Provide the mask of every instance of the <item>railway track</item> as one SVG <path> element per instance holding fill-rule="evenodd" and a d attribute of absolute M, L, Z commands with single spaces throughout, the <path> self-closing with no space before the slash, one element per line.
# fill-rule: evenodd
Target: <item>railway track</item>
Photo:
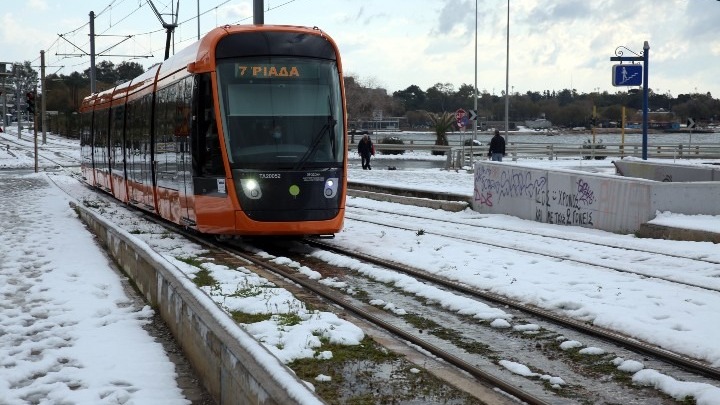
<path fill-rule="evenodd" d="M 526 253 L 608 270 L 662 280 L 674 284 L 714 293 L 720 293 L 720 284 L 716 281 L 720 272 L 720 260 L 700 253 L 681 254 L 652 249 L 641 240 L 620 245 L 616 242 L 605 241 L 595 236 L 575 235 L 571 237 L 559 235 L 557 230 L 542 232 L 514 229 L 508 227 L 481 225 L 482 214 L 462 221 L 446 220 L 439 221 L 435 218 L 417 214 L 418 209 L 410 209 L 406 212 L 401 212 L 362 207 L 354 204 L 348 204 L 352 209 L 345 217 L 353 221 L 358 221 L 416 232 L 419 228 L 415 224 L 422 223 L 422 234 L 436 235 L 454 240 Z M 356 255 L 362 260 L 378 263 L 418 278 L 461 291 L 468 294 L 517 309 L 599 338 L 640 353 L 647 354 L 695 373 L 720 380 L 720 369 L 703 362 L 624 335 L 616 332 L 530 305 L 521 303 L 501 295 L 469 286 L 459 281 L 451 280 L 424 270 L 344 249 L 329 242 L 312 242 L 315 246 L 333 250 L 344 255 Z M 670 276 L 659 274 L 654 264 L 660 262 L 670 263 L 670 269 L 682 268 L 694 273 L 698 273 L 697 280 L 689 281 Z M 630 264 L 612 264 L 613 250 L 636 253 L 642 257 Z M 577 258 L 568 253 L 568 246 L 563 246 L 562 250 L 555 250 L 552 245 L 559 240 L 572 243 L 579 253 Z M 501 243 L 497 233 L 508 233 L 524 243 Z M 586 260 L 581 252 L 589 250 L 596 252 L 597 260 Z M 479 229 L 492 230 L 492 236 L 485 238 Z M 639 265 L 646 265 L 644 269 L 630 268 Z"/>
<path fill-rule="evenodd" d="M 485 301 L 512 308 L 565 329 L 572 329 L 587 335 L 595 337 L 631 351 L 654 357 L 662 362 L 673 364 L 692 373 L 715 379 L 720 379 L 720 369 L 711 366 L 704 362 L 674 353 L 651 344 L 645 343 L 610 330 L 585 323 L 530 305 L 524 304 L 515 300 L 487 291 L 479 290 L 417 268 L 345 249 L 323 241 L 308 241 L 310 245 L 318 248 L 332 251 L 355 259 L 385 267 L 408 275 L 424 282 L 429 282 L 450 290 Z"/>
<path fill-rule="evenodd" d="M 486 372 L 487 364 L 478 365 L 477 361 L 466 361 L 467 354 L 458 353 L 457 349 L 447 350 L 443 348 L 444 344 L 424 338 L 422 329 L 418 332 L 411 326 L 396 326 L 403 323 L 384 312 L 379 313 L 372 305 L 364 304 L 346 294 L 330 288 L 298 272 L 296 266 L 279 266 L 266 259 L 258 259 L 257 250 L 270 246 L 270 250 L 280 250 L 280 254 L 292 257 L 303 265 L 318 266 L 317 262 L 306 263 L 302 257 L 307 254 L 302 247 L 291 247 L 264 242 L 259 245 L 236 244 L 232 239 L 223 243 L 219 248 L 258 267 L 253 271 L 258 271 L 265 277 L 277 281 L 279 276 L 291 285 L 297 285 L 351 314 L 363 322 L 372 324 L 454 366 L 475 378 L 529 404 L 559 403 L 576 403 L 571 399 L 555 396 L 551 393 L 526 390 L 527 385 L 498 377 L 498 372 Z M 424 282 L 430 282 L 443 288 L 485 301 L 489 301 L 524 312 L 535 318 L 542 318 L 543 322 L 579 331 L 633 352 L 653 357 L 644 359 L 649 362 L 668 363 L 678 366 L 686 372 L 720 379 L 720 371 L 703 363 L 635 340 L 601 328 L 594 327 L 529 306 L 522 305 L 497 295 L 468 288 L 459 283 L 453 283 L 410 267 L 333 246 L 329 243 L 313 239 L 305 241 L 308 247 L 330 251 L 367 263 L 384 267 L 393 271 L 400 271 Z M 196 239 L 196 235 L 186 234 L 186 236 L 202 243 L 214 245 L 205 238 Z M 347 270 L 334 268 L 328 272 L 335 275 Z M 652 403 L 663 403 L 663 399 L 653 398 Z M 612 387 L 613 396 L 618 395 L 616 387 Z M 301 254 L 291 254 L 292 250 L 299 250 Z M 583 388 L 575 387 L 587 395 Z M 556 377 L 545 375 L 551 379 Z"/>
<path fill-rule="evenodd" d="M 670 250 L 660 251 L 652 249 L 642 240 L 627 241 L 622 245 L 612 241 L 606 241 L 595 235 L 569 237 L 560 230 L 550 230 L 539 232 L 482 224 L 483 216 L 479 214 L 462 222 L 449 219 L 438 220 L 429 216 L 418 215 L 411 210 L 401 212 L 364 207 L 356 204 L 347 204 L 354 209 L 345 216 L 349 219 L 384 226 L 413 231 L 421 229 L 424 234 L 435 235 L 461 241 L 556 259 L 656 279 L 709 291 L 720 292 L 720 253 L 715 257 L 707 257 L 706 253 L 688 254 L 676 253 Z M 613 259 L 619 256 L 617 252 L 622 252 L 622 257 L 626 258 L 628 253 L 634 254 L 633 260 L 623 262 Z M 517 241 L 512 243 L 503 243 L 500 235 L 508 235 Z M 687 271 L 681 278 L 671 271 L 681 267 Z M 587 250 L 593 250 L 595 258 L 587 260 Z M 382 214 L 382 220 L 377 219 L 378 214 Z M 410 225 L 421 223 L 422 227 Z M 571 242 L 571 244 L 562 244 L 557 242 Z M 573 249 L 577 254 L 567 252 Z"/>
<path fill-rule="evenodd" d="M 459 336 L 473 336 L 476 329 L 465 324 L 465 331 L 459 329 L 449 332 L 457 335 L 442 343 L 429 343 L 417 336 L 432 334 L 429 330 L 424 331 L 393 318 L 392 314 L 385 313 L 380 317 L 367 314 L 368 310 L 346 303 L 346 298 L 338 298 L 338 292 L 324 293 L 312 286 L 318 283 L 297 275 L 296 267 L 279 271 L 286 277 L 350 312 L 385 329 L 416 346 L 420 347 L 482 381 L 490 382 L 528 403 L 574 403 L 580 397 L 592 398 L 593 403 L 611 403 L 615 400 L 627 400 L 637 393 L 609 382 L 610 388 L 590 389 L 589 386 L 599 382 L 586 379 L 587 387 L 572 387 L 558 396 L 535 387 L 524 393 L 532 383 L 508 379 L 518 385 L 513 387 L 511 382 L 503 382 L 502 373 L 482 371 L 488 367 L 472 350 L 468 353 L 462 348 L 455 347 L 453 340 L 463 340 Z M 406 274 L 425 284 L 431 283 L 445 290 L 483 302 L 492 302 L 524 312 L 526 321 L 532 324 L 540 317 L 543 327 L 543 333 L 558 336 L 568 333 L 566 329 L 572 329 L 599 339 L 604 346 L 619 347 L 617 355 L 644 358 L 647 363 L 666 372 L 688 378 L 695 374 L 716 378 L 720 375 L 716 369 L 700 362 L 634 340 L 603 329 L 593 327 L 532 307 L 519 305 L 511 300 L 484 292 L 480 292 L 409 267 L 333 246 L 328 241 L 306 240 L 307 245 L 315 249 L 334 252 L 361 262 Z M 313 256 L 300 247 L 269 247 L 278 251 L 270 254 L 287 254 L 291 249 L 301 252 L 290 256 L 304 266 L 318 267 L 318 262 L 304 260 L 303 256 Z M 443 315 L 441 311 L 427 311 L 431 303 L 419 302 L 418 311 L 436 312 L 434 321 L 441 324 L 453 316 L 451 311 Z M 383 287 L 369 287 L 351 280 L 356 277 L 338 277 L 342 282 L 354 285 L 350 289 L 372 290 L 375 295 Z M 637 403 L 664 403 L 662 398 L 656 398 L 650 393 L 647 401 Z M 397 291 L 386 291 L 383 293 L 396 297 L 389 300 L 401 300 Z M 326 271 L 319 270 L 324 274 L 337 274 L 343 270 L 331 269 Z M 498 354 L 489 354 L 492 363 L 497 363 Z M 666 363 L 673 364 L 681 369 L 660 366 Z M 568 365 L 567 370 L 583 367 L 576 365 Z M 579 372 L 569 372 L 577 381 Z M 608 396 L 603 396 L 602 391 L 613 392 Z M 387 284 L 386 279 L 374 284 Z M 552 375 L 544 374 L 543 377 L 552 379 Z M 519 387 L 523 387 L 520 393 L 516 392 Z M 493 343 L 488 343 L 491 352 Z M 494 339 L 508 339 L 500 336 Z M 260 245 L 262 250 L 267 246 Z"/>
<path fill-rule="evenodd" d="M 42 145 L 38 144 L 38 162 L 41 159 L 61 168 L 79 167 L 80 163 L 79 158 L 74 154 L 68 153 L 68 150 L 72 147 L 68 147 L 66 143 L 53 139 L 53 137 L 46 137 L 46 143 Z M 13 154 L 34 154 L 34 139 L 27 140 L 27 137 L 33 135 L 23 134 L 23 139 L 17 139 L 17 137 L 8 134 L 4 134 L 1 139 L 4 148 L 6 148 L 7 152 Z"/>
<path fill-rule="evenodd" d="M 292 267 L 276 264 L 267 258 L 259 258 L 255 247 L 244 242 L 239 244 L 233 239 L 220 241 L 183 230 L 150 216 L 144 216 L 145 219 L 201 245 L 209 251 L 216 260 L 215 264 L 233 263 L 242 266 L 269 280 L 280 287 L 286 288 L 320 306 L 319 299 L 331 308 L 341 308 L 343 317 L 353 319 L 366 328 L 378 328 L 388 334 L 375 332 L 377 337 L 386 344 L 391 340 L 395 340 L 395 348 L 405 346 L 399 350 L 416 351 L 412 357 L 419 357 L 424 360 L 417 362 L 461 389 L 466 388 L 480 403 L 505 404 L 516 404 L 519 400 L 526 404 L 537 405 L 556 403 L 573 403 L 552 401 L 552 396 L 538 396 L 527 392 L 519 386 L 505 380 L 435 344 L 428 339 L 411 332 L 388 319 L 387 314 L 350 296 L 309 278 Z M 448 364 L 456 368 L 448 368 Z"/>
<path fill-rule="evenodd" d="M 232 243 L 225 243 L 224 248 L 267 271 L 280 276 L 314 294 L 352 314 L 355 318 L 359 318 L 362 323 L 368 323 L 387 331 L 398 339 L 420 348 L 442 361 L 454 366 L 488 386 L 489 391 L 484 394 L 490 396 L 493 389 L 498 389 L 511 396 L 528 404 L 542 404 L 559 403 L 552 400 L 552 396 L 543 396 L 530 393 L 520 387 L 500 378 L 496 374 L 488 372 L 481 367 L 465 360 L 459 355 L 445 349 L 428 339 L 410 331 L 405 327 L 398 326 L 398 319 L 390 320 L 386 312 L 379 311 L 371 305 L 365 304 L 349 295 L 328 287 L 299 273 L 292 267 L 274 265 L 263 259 L 259 259 L 255 254 L 244 252 Z M 491 401 L 505 400 L 501 396 Z"/>

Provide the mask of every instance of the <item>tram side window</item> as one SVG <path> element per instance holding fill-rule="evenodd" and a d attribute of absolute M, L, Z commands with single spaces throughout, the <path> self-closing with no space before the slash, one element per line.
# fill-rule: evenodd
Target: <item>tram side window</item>
<path fill-rule="evenodd" d="M 92 133 L 91 128 L 92 122 L 92 111 L 82 113 L 82 120 L 81 135 L 80 139 L 81 145 L 81 153 L 82 163 L 88 166 L 92 164 Z"/>
<path fill-rule="evenodd" d="M 110 133 L 111 145 L 111 170 L 118 171 L 117 175 L 122 175 L 121 172 L 122 172 L 125 158 L 124 152 L 123 137 L 125 114 L 125 106 L 123 105 L 111 108 L 111 119 L 110 123 L 111 127 Z"/>
<path fill-rule="evenodd" d="M 170 85 L 158 90 L 156 98 L 155 133 L 155 146 L 156 180 L 158 186 L 175 190 L 178 186 L 177 181 L 177 172 L 175 144 L 173 134 L 174 104 L 176 96 L 176 89 L 174 85 Z"/>
<path fill-rule="evenodd" d="M 192 151 L 193 157 L 193 166 L 196 176 L 225 176 L 224 170 L 216 118 L 215 120 L 214 104 L 209 74 L 201 74 L 196 76 L 194 103 L 193 107 L 194 121 L 194 129 L 193 127 L 194 138 Z"/>
<path fill-rule="evenodd" d="M 93 140 L 93 155 L 96 167 L 103 170 L 107 170 L 109 162 L 108 151 L 107 147 L 108 143 L 108 130 L 109 122 L 108 124 L 109 111 L 105 109 L 103 110 L 96 110 L 96 111 L 93 117 L 94 121 L 92 127 L 94 132 L 92 136 Z"/>

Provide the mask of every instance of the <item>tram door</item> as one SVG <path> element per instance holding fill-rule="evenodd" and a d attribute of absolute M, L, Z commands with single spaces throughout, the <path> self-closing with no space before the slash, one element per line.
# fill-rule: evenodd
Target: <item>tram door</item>
<path fill-rule="evenodd" d="M 126 153 L 128 162 L 127 166 L 128 184 L 131 202 L 142 205 L 145 209 L 154 210 L 155 205 L 153 189 L 152 168 L 151 138 L 150 134 L 151 122 L 152 95 L 148 94 L 141 98 L 128 103 L 128 127 L 126 134 L 128 147 Z"/>
<path fill-rule="evenodd" d="M 217 125 L 215 118 L 210 76 L 206 74 L 195 75 L 195 84 L 192 110 L 193 114 L 192 121 L 192 137 L 191 148 L 194 183 L 193 188 L 196 195 L 226 196 L 223 185 L 226 177 L 223 162 Z"/>
<path fill-rule="evenodd" d="M 174 117 L 173 130 L 175 141 L 177 176 L 180 196 L 181 218 L 183 222 L 190 224 L 195 224 L 196 220 L 194 208 L 194 202 L 192 172 L 192 161 L 190 149 L 190 134 L 192 123 L 192 107 L 193 85 L 193 77 L 189 76 L 176 84 L 177 87 Z"/>

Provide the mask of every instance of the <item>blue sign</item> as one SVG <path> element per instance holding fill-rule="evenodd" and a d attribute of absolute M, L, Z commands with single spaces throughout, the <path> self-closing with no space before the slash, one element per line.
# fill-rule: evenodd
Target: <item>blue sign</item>
<path fill-rule="evenodd" d="M 643 66 L 640 64 L 621 64 L 613 66 L 612 75 L 612 86 L 638 86 L 642 85 L 642 80 Z"/>

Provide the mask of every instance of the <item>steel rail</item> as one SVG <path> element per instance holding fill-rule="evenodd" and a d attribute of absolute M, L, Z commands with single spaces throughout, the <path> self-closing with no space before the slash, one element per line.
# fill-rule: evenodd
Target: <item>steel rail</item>
<path fill-rule="evenodd" d="M 520 303 L 498 294 L 473 288 L 458 282 L 450 281 L 446 279 L 406 265 L 398 263 L 338 247 L 324 241 L 306 239 L 306 243 L 317 248 L 327 250 L 398 271 L 420 279 L 440 285 L 466 294 L 470 296 L 501 304 L 517 310 L 522 311 L 585 334 L 596 337 L 643 354 L 655 356 L 656 358 L 684 369 L 693 373 L 720 380 L 720 369 L 716 368 L 697 360 L 686 357 L 651 344 L 645 343 L 609 330 L 568 318 L 540 308 Z"/>

